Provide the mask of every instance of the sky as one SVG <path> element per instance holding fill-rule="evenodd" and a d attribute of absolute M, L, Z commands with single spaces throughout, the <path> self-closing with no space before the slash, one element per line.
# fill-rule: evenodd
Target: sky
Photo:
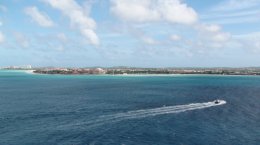
<path fill-rule="evenodd" d="M 104 67 L 119 66 L 150 67 L 243 67 L 260 66 L 260 0 L 150 0 L 0 0 L 0 66 L 27 65 L 31 65 L 37 67 L 47 66 L 74 67 L 85 67 L 100 66 Z"/>

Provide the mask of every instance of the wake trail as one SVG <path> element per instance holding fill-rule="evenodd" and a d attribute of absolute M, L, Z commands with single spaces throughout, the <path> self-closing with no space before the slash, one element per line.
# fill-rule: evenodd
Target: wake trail
<path fill-rule="evenodd" d="M 92 127 L 101 126 L 108 123 L 114 123 L 125 120 L 133 119 L 137 119 L 154 116 L 167 114 L 171 114 L 183 112 L 188 111 L 202 109 L 217 106 L 226 104 L 227 103 L 223 100 L 220 100 L 220 103 L 211 102 L 201 103 L 194 103 L 185 105 L 181 105 L 162 107 L 150 109 L 143 109 L 134 111 L 130 111 L 121 113 L 100 116 L 95 119 L 84 122 L 73 124 L 71 125 L 76 126 L 80 126 L 84 125 L 85 126 Z"/>

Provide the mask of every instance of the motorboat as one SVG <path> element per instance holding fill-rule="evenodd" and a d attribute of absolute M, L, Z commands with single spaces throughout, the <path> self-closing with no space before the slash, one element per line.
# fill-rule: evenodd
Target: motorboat
<path fill-rule="evenodd" d="M 216 105 L 221 105 L 226 104 L 226 101 L 225 100 L 221 100 L 217 99 L 218 100 L 214 100 L 213 103 Z"/>
<path fill-rule="evenodd" d="M 214 100 L 215 105 L 216 104 L 218 104 L 222 101 L 218 100 Z"/>

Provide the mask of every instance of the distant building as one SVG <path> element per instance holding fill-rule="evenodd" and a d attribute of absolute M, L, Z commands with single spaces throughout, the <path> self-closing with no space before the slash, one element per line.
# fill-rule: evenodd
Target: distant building
<path fill-rule="evenodd" d="M 32 66 L 30 65 L 22 65 L 20 66 L 12 66 L 4 67 L 1 69 L 32 69 Z"/>

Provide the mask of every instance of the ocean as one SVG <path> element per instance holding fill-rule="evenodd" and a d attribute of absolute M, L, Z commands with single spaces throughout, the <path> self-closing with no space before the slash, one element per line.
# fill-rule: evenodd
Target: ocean
<path fill-rule="evenodd" d="M 88 75 L 45 75 L 33 74 L 21 71 L 0 70 L 0 145 L 260 145 L 260 76 L 229 76 L 207 75 L 175 75 L 153 76 L 130 76 Z M 216 104 L 212 101 L 218 99 L 225 100 L 227 104 Z"/>

